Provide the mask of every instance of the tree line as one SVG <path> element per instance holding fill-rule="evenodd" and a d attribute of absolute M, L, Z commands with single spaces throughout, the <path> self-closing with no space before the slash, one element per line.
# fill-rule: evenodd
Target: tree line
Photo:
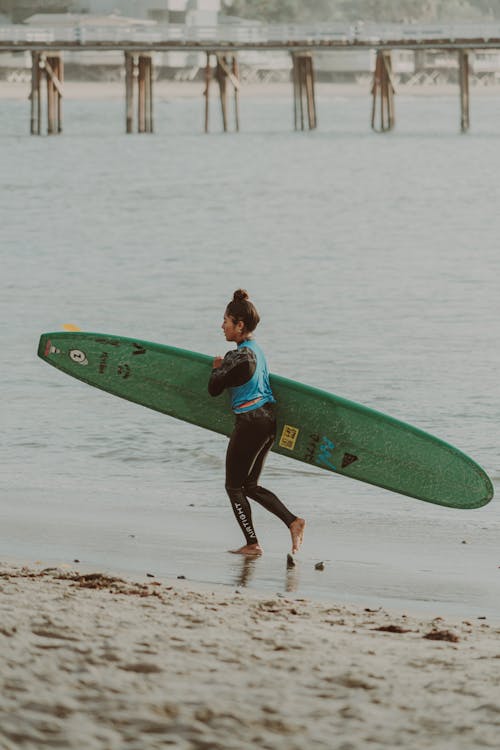
<path fill-rule="evenodd" d="M 267 23 L 349 22 L 360 21 L 370 22 L 423 23 L 454 21 L 464 21 L 479 22 L 500 20 L 500 2 L 496 0 L 337 0 L 310 0 L 306 3 L 302 0 L 222 0 L 222 14 Z"/>

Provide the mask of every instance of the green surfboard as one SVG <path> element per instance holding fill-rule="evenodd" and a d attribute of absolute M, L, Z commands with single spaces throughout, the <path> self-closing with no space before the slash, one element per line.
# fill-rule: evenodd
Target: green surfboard
<path fill-rule="evenodd" d="M 492 484 L 483 469 L 458 449 L 421 430 L 373 410 L 329 393 L 276 375 L 271 375 L 271 384 L 277 403 L 278 432 L 273 450 L 288 457 L 405 495 L 440 505 L 458 508 L 478 508 L 489 502 L 493 496 Z M 212 356 L 140 340 L 105 334 L 81 332 L 57 332 L 42 334 L 37 353 L 44 361 L 69 375 L 112 394 L 193 424 L 226 435 L 231 433 L 234 421 L 227 392 L 216 399 L 209 396 L 207 386 L 212 366 Z"/>

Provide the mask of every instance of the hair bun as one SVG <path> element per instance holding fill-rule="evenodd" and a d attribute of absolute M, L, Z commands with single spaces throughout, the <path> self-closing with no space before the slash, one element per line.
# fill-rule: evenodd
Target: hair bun
<path fill-rule="evenodd" d="M 239 289 L 234 292 L 233 297 L 233 301 L 236 302 L 245 300 L 249 299 L 249 295 L 247 291 L 243 289 Z"/>
<path fill-rule="evenodd" d="M 234 324 L 242 320 L 244 326 L 246 336 L 254 331 L 260 320 L 259 315 L 253 303 L 249 300 L 249 296 L 247 291 L 243 289 L 238 289 L 234 292 L 232 301 L 227 305 L 225 314 L 233 319 Z"/>

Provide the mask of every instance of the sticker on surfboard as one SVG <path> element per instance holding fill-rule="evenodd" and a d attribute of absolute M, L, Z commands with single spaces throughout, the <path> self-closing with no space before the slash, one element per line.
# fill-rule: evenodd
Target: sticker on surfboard
<path fill-rule="evenodd" d="M 285 424 L 283 429 L 279 443 L 279 447 L 293 451 L 298 437 L 299 432 L 299 428 Z"/>
<path fill-rule="evenodd" d="M 69 351 L 69 355 L 70 359 L 74 362 L 81 365 L 88 365 L 88 360 L 86 354 L 80 350 L 74 349 Z"/>
<path fill-rule="evenodd" d="M 344 453 L 343 459 L 342 462 L 342 468 L 345 468 L 353 463 L 358 460 L 358 456 L 355 455 L 350 453 Z"/>

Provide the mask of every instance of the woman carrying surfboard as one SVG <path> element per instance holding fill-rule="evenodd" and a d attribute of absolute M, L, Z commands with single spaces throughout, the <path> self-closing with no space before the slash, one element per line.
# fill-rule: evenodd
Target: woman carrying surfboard
<path fill-rule="evenodd" d="M 305 521 L 291 513 L 276 495 L 258 484 L 263 465 L 276 437 L 275 401 L 270 385 L 268 368 L 264 353 L 251 335 L 261 319 L 246 290 L 237 289 L 225 311 L 222 327 L 226 340 L 237 344 L 237 348 L 228 352 L 224 357 L 215 357 L 208 387 L 211 396 L 218 396 L 226 389 L 230 389 L 232 408 L 235 418 L 235 426 L 229 442 L 226 457 L 226 489 L 237 521 L 245 537 L 246 544 L 240 548 L 231 552 L 248 555 L 259 555 L 263 552 L 253 526 L 251 510 L 248 498 L 254 500 L 283 521 L 289 529 L 292 537 L 292 552 L 297 552 L 303 540 Z"/>

